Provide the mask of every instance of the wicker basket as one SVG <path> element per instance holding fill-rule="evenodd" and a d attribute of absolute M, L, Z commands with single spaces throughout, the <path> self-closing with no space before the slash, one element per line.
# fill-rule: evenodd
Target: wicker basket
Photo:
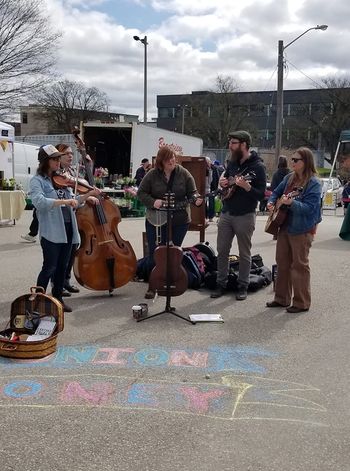
<path fill-rule="evenodd" d="M 42 317 L 51 315 L 55 317 L 56 321 L 56 326 L 52 335 L 46 339 L 35 341 L 8 340 L 0 337 L 0 356 L 23 359 L 29 359 L 42 358 L 55 352 L 57 347 L 57 335 L 64 329 L 64 318 L 62 304 L 56 299 L 51 296 L 44 294 L 44 289 L 40 287 L 31 287 L 30 292 L 15 299 L 11 305 L 11 313 L 8 327 L 0 333 L 2 335 L 14 331 L 16 335 L 27 334 L 31 334 L 34 332 L 23 327 L 21 328 L 17 327 L 14 319 L 18 316 L 25 316 L 26 312 L 32 313 L 34 311 L 38 313 Z"/>

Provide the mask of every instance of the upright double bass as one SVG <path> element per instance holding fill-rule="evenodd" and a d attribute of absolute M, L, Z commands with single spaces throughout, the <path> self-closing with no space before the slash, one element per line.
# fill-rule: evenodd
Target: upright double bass
<path fill-rule="evenodd" d="M 121 238 L 117 227 L 121 219 L 119 208 L 102 193 L 99 197 L 100 204 L 94 205 L 86 204 L 78 209 L 76 214 L 81 240 L 81 244 L 76 255 L 73 268 L 75 276 L 80 285 L 92 290 L 107 290 L 111 293 L 116 288 L 123 286 L 132 279 L 136 271 L 136 256 L 130 243 Z M 86 175 L 89 185 L 94 186 L 94 181 L 91 166 L 86 157 L 85 145 L 79 136 L 79 130 L 75 129 L 73 133 L 77 147 L 81 155 L 86 171 Z"/>

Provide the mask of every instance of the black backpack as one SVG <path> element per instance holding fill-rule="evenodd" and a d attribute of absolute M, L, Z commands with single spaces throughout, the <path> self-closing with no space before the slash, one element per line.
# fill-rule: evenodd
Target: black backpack
<path fill-rule="evenodd" d="M 198 266 L 196 259 L 194 255 L 191 251 L 184 251 L 183 256 L 182 264 L 186 270 L 188 277 L 188 288 L 193 289 L 199 289 L 203 281 L 203 276 Z"/>

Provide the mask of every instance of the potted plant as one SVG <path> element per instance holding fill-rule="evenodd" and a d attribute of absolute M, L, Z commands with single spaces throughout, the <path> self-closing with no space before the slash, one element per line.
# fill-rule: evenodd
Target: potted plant
<path fill-rule="evenodd" d="M 98 168 L 96 168 L 94 172 L 95 186 L 98 188 L 104 188 L 104 181 L 105 177 L 108 177 L 108 169 L 100 167 Z"/>
<path fill-rule="evenodd" d="M 13 190 L 11 191 L 15 190 L 16 182 L 14 178 L 10 178 L 9 181 L 9 190 Z"/>

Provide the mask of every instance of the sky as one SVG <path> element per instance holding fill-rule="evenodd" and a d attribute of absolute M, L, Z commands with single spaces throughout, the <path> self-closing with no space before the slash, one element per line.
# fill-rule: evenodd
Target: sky
<path fill-rule="evenodd" d="M 82 82 L 87 86 L 94 86 L 105 92 L 110 100 L 110 111 L 138 115 L 143 119 L 143 98 L 144 44 L 133 39 L 133 35 L 147 36 L 147 60 L 148 90 L 147 97 L 148 119 L 157 117 L 156 95 L 185 94 L 193 91 L 214 89 L 217 75 L 233 77 L 240 91 L 252 91 L 277 90 L 277 61 L 278 41 L 283 40 L 285 46 L 309 28 L 323 24 L 329 25 L 327 31 L 311 30 L 284 50 L 287 65 L 284 75 L 284 89 L 308 89 L 322 85 L 322 77 L 350 78 L 350 65 L 348 47 L 350 40 L 350 30 L 348 26 L 350 3 L 345 0 L 188 0 L 43 0 L 46 4 L 48 21 L 63 33 L 60 41 L 57 45 L 57 77 Z"/>

